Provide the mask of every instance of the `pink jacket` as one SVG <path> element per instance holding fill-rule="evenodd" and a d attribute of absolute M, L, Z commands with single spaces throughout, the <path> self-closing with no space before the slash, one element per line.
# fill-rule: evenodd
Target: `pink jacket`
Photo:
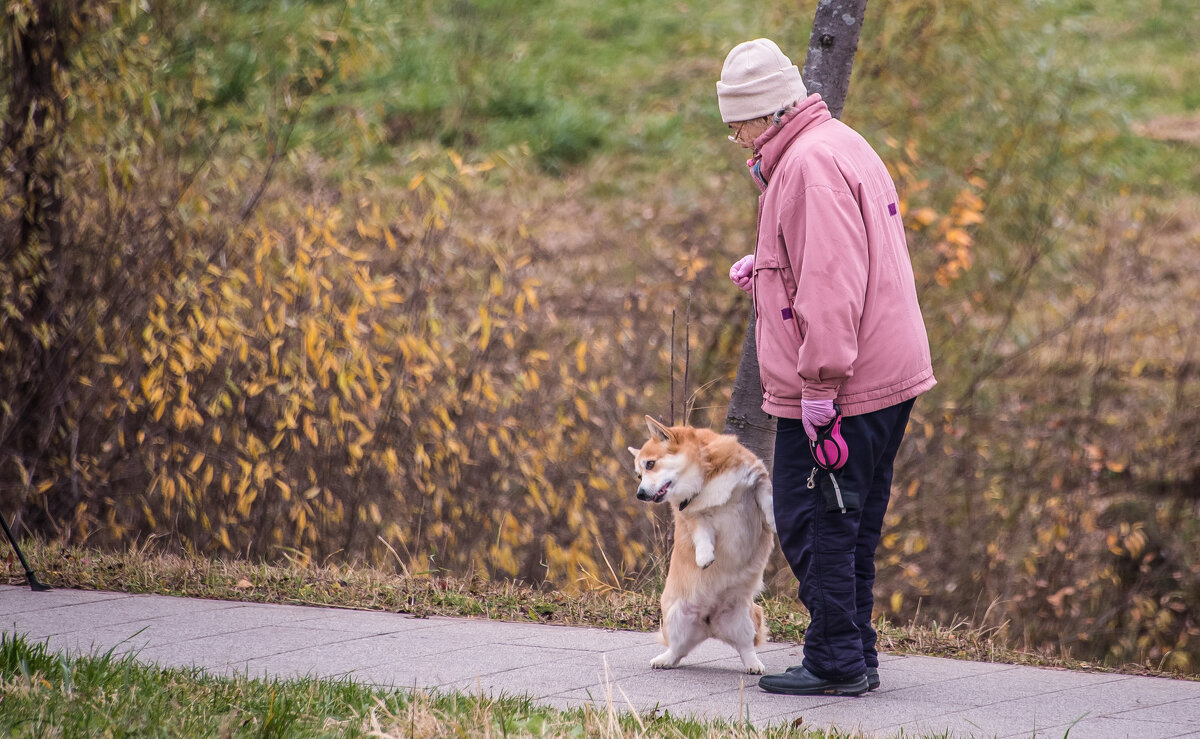
<path fill-rule="evenodd" d="M 755 142 L 756 157 L 748 163 L 763 192 L 760 198 L 753 291 L 756 314 L 756 336 L 765 412 L 781 417 L 801 418 L 800 399 L 835 399 L 844 415 L 857 415 L 885 408 L 919 395 L 935 385 L 928 340 L 918 302 L 895 186 L 882 160 L 861 136 L 831 115 L 818 94 L 813 94 Z"/>

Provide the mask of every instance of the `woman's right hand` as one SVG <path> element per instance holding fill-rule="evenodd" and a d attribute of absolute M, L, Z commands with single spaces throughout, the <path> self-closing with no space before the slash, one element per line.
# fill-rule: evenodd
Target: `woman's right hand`
<path fill-rule="evenodd" d="M 729 277 L 734 284 L 740 289 L 748 294 L 752 294 L 753 290 L 753 271 L 755 259 L 752 253 L 741 258 L 731 266 L 729 273 Z"/>

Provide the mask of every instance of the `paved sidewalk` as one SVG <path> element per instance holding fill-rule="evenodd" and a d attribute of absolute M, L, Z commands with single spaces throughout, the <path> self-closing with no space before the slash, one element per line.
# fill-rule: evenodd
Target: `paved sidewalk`
<path fill-rule="evenodd" d="M 211 672 L 278 677 L 303 676 L 344 677 L 384 686 L 532 696 L 539 702 L 562 708 L 578 707 L 590 701 L 604 708 L 610 698 L 619 710 L 669 710 L 671 714 L 732 719 L 748 717 L 758 727 L 802 720 L 805 727 L 860 731 L 872 736 L 917 735 L 1056 737 L 1200 737 L 1200 682 L 1066 671 L 913 656 L 884 655 L 880 661 L 881 689 L 859 698 L 773 696 L 758 690 L 755 677 L 744 675 L 733 649 L 712 640 L 702 645 L 674 671 L 651 671 L 648 661 L 662 650 L 654 634 L 455 618 L 416 618 L 401 614 L 58 589 L 38 594 L 24 587 L 0 586 L 0 628 L 48 642 L 54 650 L 135 652 L 140 660 L 167 666 L 199 666 Z M 759 651 L 769 672 L 779 671 L 799 661 L 798 645 L 772 642 Z"/>

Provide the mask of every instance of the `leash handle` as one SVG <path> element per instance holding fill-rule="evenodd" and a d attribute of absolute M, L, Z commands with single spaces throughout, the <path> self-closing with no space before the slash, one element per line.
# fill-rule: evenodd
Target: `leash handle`
<path fill-rule="evenodd" d="M 817 429 L 817 439 L 809 442 L 814 460 L 819 467 L 828 470 L 841 469 L 848 460 L 849 452 L 848 447 L 841 432 L 841 415 L 840 408 L 835 404 L 834 408 L 835 414 L 830 423 Z"/>

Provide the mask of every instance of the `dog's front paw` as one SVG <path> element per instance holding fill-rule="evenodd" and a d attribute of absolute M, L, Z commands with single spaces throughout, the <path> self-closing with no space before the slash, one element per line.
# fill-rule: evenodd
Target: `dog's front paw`
<path fill-rule="evenodd" d="M 650 661 L 651 667 L 655 669 L 670 669 L 675 667 L 678 663 L 678 659 L 669 650 L 659 655 Z"/>
<path fill-rule="evenodd" d="M 760 660 L 756 659 L 752 662 L 744 665 L 746 674 L 762 675 L 765 672 L 765 666 Z"/>
<path fill-rule="evenodd" d="M 714 563 L 715 559 L 715 555 L 711 553 L 704 555 L 697 552 L 696 563 L 701 569 L 706 569 Z"/>

